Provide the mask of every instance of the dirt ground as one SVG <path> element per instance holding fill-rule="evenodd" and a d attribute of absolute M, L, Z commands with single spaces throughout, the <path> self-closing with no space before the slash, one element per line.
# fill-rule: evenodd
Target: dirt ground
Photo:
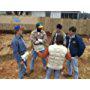
<path fill-rule="evenodd" d="M 0 79 L 18 79 L 18 69 L 17 64 L 13 57 L 12 52 L 12 50 L 9 46 L 14 35 L 8 34 L 4 34 L 6 35 L 1 35 L 0 38 L 0 46 L 1 46 L 3 42 L 5 48 L 0 51 Z M 79 78 L 84 79 L 90 79 L 90 41 L 86 39 L 84 39 L 84 40 L 86 44 L 87 45 L 84 53 L 79 59 Z M 23 78 L 28 79 L 41 79 L 45 78 L 46 73 L 43 69 L 41 58 L 37 58 L 37 60 L 35 62 L 35 69 L 34 73 L 31 74 L 29 78 L 25 77 Z M 27 44 L 30 45 L 29 38 L 30 36 L 31 35 L 28 34 L 24 35 L 24 38 Z M 28 59 L 28 63 L 27 72 L 31 71 L 30 70 L 30 63 L 31 57 L 30 55 Z M 67 73 L 67 68 L 64 68 L 66 69 L 62 72 L 65 74 Z M 63 73 L 60 78 L 65 79 L 65 76 L 64 78 Z M 48 37 L 48 42 L 50 41 L 50 37 Z M 52 77 L 50 78 L 53 78 L 53 74 Z"/>

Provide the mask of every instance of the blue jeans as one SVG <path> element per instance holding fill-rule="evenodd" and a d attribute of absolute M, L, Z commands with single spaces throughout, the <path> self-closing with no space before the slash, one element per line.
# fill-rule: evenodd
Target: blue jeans
<path fill-rule="evenodd" d="M 24 65 L 21 65 L 20 61 L 16 62 L 18 63 L 18 67 L 19 71 L 18 75 L 19 79 L 23 79 L 23 77 L 26 72 L 26 70 L 27 62 L 24 62 Z"/>
<path fill-rule="evenodd" d="M 49 68 L 47 70 L 45 79 L 50 79 L 52 72 L 54 72 L 54 77 L 55 79 L 59 79 L 60 75 L 60 70 L 56 70 Z"/>
<path fill-rule="evenodd" d="M 32 58 L 30 64 L 30 70 L 34 70 L 34 62 L 36 59 L 38 55 L 36 51 L 33 50 L 32 53 Z M 46 67 L 46 61 L 44 57 L 42 60 L 42 62 L 44 67 Z M 42 50 L 41 52 L 43 52 Z"/>
<path fill-rule="evenodd" d="M 72 69 L 74 69 L 74 79 L 78 79 L 79 74 L 78 69 L 78 60 L 75 56 L 72 60 L 72 61 L 67 60 L 67 64 L 68 72 L 69 75 L 72 75 Z"/>

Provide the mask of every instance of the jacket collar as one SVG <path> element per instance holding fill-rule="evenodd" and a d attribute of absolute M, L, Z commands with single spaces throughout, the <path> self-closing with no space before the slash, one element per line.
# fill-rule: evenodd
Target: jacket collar
<path fill-rule="evenodd" d="M 75 38 L 75 33 L 74 35 L 70 37 L 70 39 Z"/>
<path fill-rule="evenodd" d="M 15 35 L 16 40 L 17 39 L 20 39 L 21 37 L 21 35 Z"/>

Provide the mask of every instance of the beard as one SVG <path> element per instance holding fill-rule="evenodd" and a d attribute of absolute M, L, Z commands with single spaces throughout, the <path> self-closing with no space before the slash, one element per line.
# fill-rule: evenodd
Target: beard
<path fill-rule="evenodd" d="M 38 29 L 40 28 L 37 28 L 37 32 L 41 32 L 41 27 L 40 29 Z"/>

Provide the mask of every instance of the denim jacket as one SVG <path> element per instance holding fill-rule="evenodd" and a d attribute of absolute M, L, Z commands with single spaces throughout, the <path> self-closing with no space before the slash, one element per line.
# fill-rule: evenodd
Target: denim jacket
<path fill-rule="evenodd" d="M 21 36 L 20 35 L 18 36 L 15 35 L 15 36 L 12 41 L 11 44 L 13 51 L 14 57 L 17 61 L 21 61 L 21 55 L 23 55 L 26 51 L 27 50 L 25 42 Z"/>

